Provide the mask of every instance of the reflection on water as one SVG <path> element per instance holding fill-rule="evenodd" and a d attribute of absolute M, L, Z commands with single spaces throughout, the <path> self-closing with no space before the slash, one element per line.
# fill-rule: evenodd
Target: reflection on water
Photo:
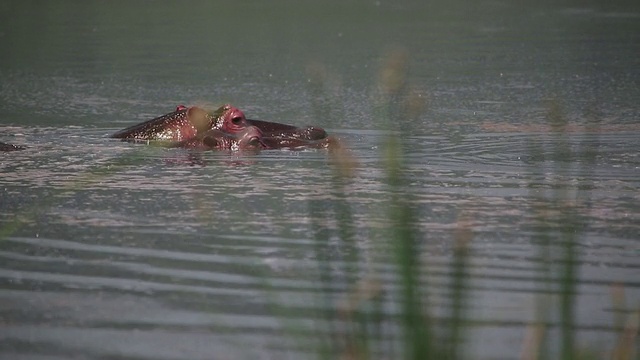
<path fill-rule="evenodd" d="M 479 358 L 513 358 L 519 355 L 530 324 L 538 319 L 538 296 L 557 293 L 540 266 L 561 267 L 564 258 L 555 253 L 545 258 L 539 243 L 548 240 L 552 250 L 561 249 L 568 209 L 581 224 L 576 234 L 577 274 L 575 320 L 579 348 L 597 343 L 610 350 L 622 318 L 630 315 L 611 304 L 611 284 L 622 284 L 630 307 L 639 299 L 640 160 L 638 116 L 638 63 L 638 13 L 632 6 L 573 7 L 491 1 L 475 5 L 371 2 L 366 4 L 340 3 L 340 15 L 327 14 L 323 5 L 272 4 L 260 9 L 241 4 L 196 2 L 186 11 L 178 4 L 131 5 L 60 6 L 0 4 L 0 90 L 0 141 L 25 146 L 26 150 L 0 154 L 0 359 L 128 358 L 145 359 L 272 358 L 312 357 L 334 325 L 323 316 L 327 296 L 338 304 L 347 300 L 351 276 L 366 280 L 373 273 L 388 301 L 384 314 L 398 316 L 401 304 L 393 297 L 400 285 L 388 233 L 390 190 L 385 184 L 385 143 L 390 136 L 400 137 L 407 181 L 402 188 L 414 216 L 433 318 L 446 321 L 454 304 L 448 291 L 460 217 L 474 236 L 470 242 L 467 353 Z M 268 150 L 257 154 L 189 151 L 121 142 L 107 137 L 116 130 L 174 109 L 177 104 L 225 103 L 232 102 L 251 117 L 324 127 L 346 144 L 353 178 L 337 178 L 335 161 L 326 150 Z M 413 99 L 395 99 L 385 109 L 378 84 L 379 55 L 398 46 L 406 50 Z M 550 98 L 559 101 L 568 121 L 562 132 L 546 121 Z M 323 282 L 320 259 L 328 259 L 335 282 Z M 561 319 L 552 313 L 548 337 L 554 341 Z M 353 243 L 344 243 L 344 221 L 352 223 Z M 398 339 L 400 331 L 391 323 L 383 339 Z M 189 27 L 166 24 L 184 17 L 190 16 Z M 540 229 L 540 213 L 546 218 L 545 229 Z M 30 26 L 34 17 L 42 27 Z"/>

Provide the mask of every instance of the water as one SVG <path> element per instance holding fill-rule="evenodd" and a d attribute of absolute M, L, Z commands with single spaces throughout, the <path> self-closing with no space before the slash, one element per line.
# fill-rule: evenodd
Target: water
<path fill-rule="evenodd" d="M 639 303 L 640 164 L 638 99 L 640 95 L 640 9 L 634 4 L 519 3 L 488 1 L 474 3 L 292 2 L 194 3 L 2 2 L 0 10 L 0 141 L 28 146 L 25 151 L 0 154 L 0 231 L 7 234 L 0 243 L 0 359 L 126 358 L 135 359 L 296 358 L 313 352 L 313 334 L 325 326 L 317 311 L 323 307 L 317 259 L 329 255 L 337 280 L 330 288 L 337 302 L 348 292 L 342 268 L 357 253 L 359 278 L 374 273 L 391 294 L 397 287 L 387 238 L 389 190 L 385 185 L 384 150 L 388 136 L 401 136 L 410 198 L 432 288 L 434 316 L 446 319 L 449 302 L 446 294 L 457 223 L 464 217 L 472 230 L 468 319 L 473 321 L 465 349 L 474 358 L 515 358 L 522 348 L 527 325 L 536 319 L 536 300 L 543 291 L 537 210 L 557 195 L 578 200 L 575 210 L 585 225 L 577 233 L 578 273 L 576 319 L 579 346 L 611 349 L 615 341 L 614 311 L 610 294 L 612 284 L 623 284 L 629 306 Z M 218 104 L 229 102 L 244 110 L 249 117 L 323 126 L 346 144 L 357 163 L 353 178 L 342 182 L 346 200 L 336 186 L 336 167 L 327 151 L 265 151 L 259 154 L 200 153 L 118 142 L 107 137 L 116 130 L 173 110 L 177 104 Z M 394 102 L 389 125 L 380 104 L 384 102 L 380 82 L 389 54 L 406 54 L 408 77 L 402 93 L 415 100 L 416 113 Z M 355 244 L 345 244 L 340 237 L 341 204 L 351 209 Z M 553 133 L 546 120 L 555 103 L 570 124 L 564 137 Z M 325 244 L 316 240 L 318 226 L 328 238 Z M 552 231 L 550 239 L 560 241 L 562 235 Z M 398 311 L 392 300 L 388 313 Z"/>

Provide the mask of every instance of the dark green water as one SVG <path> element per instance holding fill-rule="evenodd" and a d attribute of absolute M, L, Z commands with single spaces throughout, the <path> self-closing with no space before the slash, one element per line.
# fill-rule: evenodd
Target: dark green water
<path fill-rule="evenodd" d="M 0 248 L 0 359 L 121 359 L 299 358 L 314 351 L 299 349 L 323 323 L 316 313 L 322 306 L 314 223 L 325 230 L 329 240 L 321 246 L 335 261 L 337 279 L 352 251 L 359 253 L 358 277 L 373 271 L 389 292 L 397 287 L 385 229 L 388 225 L 389 190 L 384 184 L 384 142 L 390 135 L 401 136 L 410 196 L 422 249 L 420 256 L 428 263 L 434 316 L 445 318 L 450 300 L 445 294 L 457 220 L 463 213 L 475 235 L 470 244 L 470 285 L 467 316 L 472 321 L 465 347 L 468 358 L 518 358 L 528 324 L 536 319 L 536 300 L 543 292 L 537 209 L 559 196 L 573 204 L 582 225 L 575 229 L 578 258 L 575 317 L 577 346 L 611 349 L 616 338 L 610 285 L 623 284 L 630 307 L 640 301 L 640 106 L 640 7 L 622 2 L 513 2 L 509 1 L 445 2 L 326 1 L 240 2 L 75 2 L 1 1 L 0 6 L 0 141 L 28 146 L 25 151 L 0 154 Z M 177 104 L 221 104 L 229 102 L 244 110 L 249 117 L 325 127 L 347 145 L 358 162 L 354 178 L 345 184 L 346 201 L 335 191 L 333 167 L 326 151 L 265 151 L 259 154 L 200 153 L 117 142 L 106 137 L 116 130 L 173 110 Z M 406 54 L 406 92 L 423 105 L 417 116 L 408 116 L 402 98 L 393 100 L 390 119 L 382 115 L 380 77 L 389 54 Z M 345 204 L 352 210 L 355 244 L 344 247 L 337 230 L 339 216 L 335 203 Z M 557 103 L 569 124 L 564 135 L 553 134 L 547 120 L 551 105 Z M 338 301 L 347 295 L 344 282 L 335 283 L 332 295 Z M 286 307 L 293 320 L 272 309 L 275 303 Z M 562 235 L 551 230 L 550 241 L 562 241 Z M 553 229 L 557 222 L 552 216 L 546 225 Z M 387 312 L 398 311 L 392 300 Z"/>

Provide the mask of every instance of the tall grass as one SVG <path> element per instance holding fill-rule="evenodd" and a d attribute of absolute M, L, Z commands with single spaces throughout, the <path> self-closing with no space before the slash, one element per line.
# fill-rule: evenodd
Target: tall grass
<path fill-rule="evenodd" d="M 424 242 L 416 226 L 417 220 L 407 187 L 406 166 L 400 138 L 406 135 L 401 126 L 409 118 L 417 118 L 422 107 L 407 81 L 406 73 L 408 55 L 400 50 L 386 58 L 381 70 L 376 122 L 382 127 L 391 131 L 383 143 L 386 193 L 390 195 L 384 205 L 387 212 L 386 230 L 374 237 L 381 249 L 392 251 L 396 283 L 391 292 L 386 290 L 375 270 L 367 269 L 356 236 L 356 231 L 349 199 L 348 186 L 358 166 L 357 161 L 342 147 L 330 154 L 336 170 L 333 180 L 333 200 L 329 203 L 310 200 L 310 212 L 316 247 L 316 256 L 322 300 L 319 305 L 321 316 L 328 324 L 326 333 L 319 333 L 319 357 L 325 359 L 343 358 L 348 359 L 398 358 L 415 359 L 456 359 L 463 355 L 462 341 L 464 337 L 465 307 L 467 288 L 468 245 L 473 233 L 463 218 L 456 233 L 455 247 L 448 292 L 452 302 L 449 321 L 444 323 L 434 321 L 429 314 L 428 285 L 423 254 Z M 337 223 L 336 238 L 338 251 L 330 251 L 331 233 L 325 225 L 333 220 Z M 325 207 L 330 207 L 336 219 L 327 219 Z M 345 289 L 342 297 L 335 294 L 335 288 Z M 313 94 L 318 95 L 319 87 L 315 85 Z M 390 309 L 398 308 L 397 314 Z M 341 265 L 341 271 L 335 271 Z"/>
<path fill-rule="evenodd" d="M 473 279 L 468 272 L 472 255 L 469 244 L 473 241 L 472 223 L 462 209 L 455 229 L 446 290 L 450 304 L 444 321 L 436 321 L 429 314 L 434 311 L 429 302 L 431 287 L 428 281 L 429 267 L 424 258 L 424 237 L 418 229 L 416 215 L 408 188 L 401 138 L 407 119 L 416 118 L 425 105 L 419 103 L 408 81 L 407 53 L 397 50 L 384 59 L 380 74 L 380 89 L 376 111 L 378 125 L 390 132 L 383 145 L 388 198 L 384 204 L 388 221 L 383 236 L 376 236 L 392 253 L 395 284 L 382 284 L 375 273 L 364 271 L 346 187 L 350 176 L 357 171 L 357 160 L 350 159 L 346 166 L 339 158 L 346 155 L 344 149 L 333 156 L 333 163 L 338 164 L 334 184 L 334 212 L 338 226 L 337 239 L 345 258 L 337 258 L 326 252 L 330 236 L 323 224 L 331 221 L 316 202 L 309 203 L 316 245 L 316 259 L 320 275 L 319 281 L 323 296 L 321 317 L 329 324 L 327 333 L 318 333 L 322 346 L 319 357 L 325 359 L 452 359 L 476 358 L 471 354 L 467 354 L 465 340 L 471 322 L 468 300 Z M 558 101 L 549 103 L 546 120 L 554 138 L 553 148 L 543 148 L 536 142 L 530 143 L 530 157 L 534 160 L 530 168 L 530 201 L 534 215 L 532 242 L 538 250 L 540 281 L 536 304 L 536 320 L 528 325 L 520 354 L 505 354 L 506 357 L 526 359 L 584 359 L 599 358 L 632 359 L 638 326 L 636 313 L 625 326 L 622 319 L 617 320 L 620 331 L 618 343 L 613 349 L 586 349 L 577 345 L 575 312 L 580 258 L 579 238 L 587 225 L 582 214 L 590 209 L 590 172 L 598 155 L 597 147 L 585 140 L 578 150 L 572 148 L 566 128 L 568 122 Z M 571 166 L 579 166 L 580 182 L 575 189 L 566 185 Z M 588 133 L 597 134 L 599 124 L 596 116 L 588 122 Z M 347 301 L 340 301 L 335 292 L 337 282 L 341 284 Z M 624 306 L 619 294 L 613 301 L 619 308 Z M 333 271 L 337 264 L 343 264 L 343 272 Z M 556 328 L 560 336 L 551 338 L 550 332 Z M 544 174 L 553 173 L 549 180 Z M 397 314 L 389 309 L 397 309 Z"/>

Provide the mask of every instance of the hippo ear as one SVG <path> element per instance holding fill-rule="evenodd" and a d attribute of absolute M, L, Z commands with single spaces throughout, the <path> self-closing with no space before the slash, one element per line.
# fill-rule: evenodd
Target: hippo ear
<path fill-rule="evenodd" d="M 207 130 L 211 127 L 209 115 L 205 110 L 197 107 L 192 107 L 187 110 L 187 117 L 190 122 L 196 128 L 198 132 L 202 132 Z"/>
<path fill-rule="evenodd" d="M 229 109 L 230 111 L 231 105 L 229 104 L 225 104 L 221 106 L 212 113 L 212 116 L 217 118 L 223 116 Z"/>

